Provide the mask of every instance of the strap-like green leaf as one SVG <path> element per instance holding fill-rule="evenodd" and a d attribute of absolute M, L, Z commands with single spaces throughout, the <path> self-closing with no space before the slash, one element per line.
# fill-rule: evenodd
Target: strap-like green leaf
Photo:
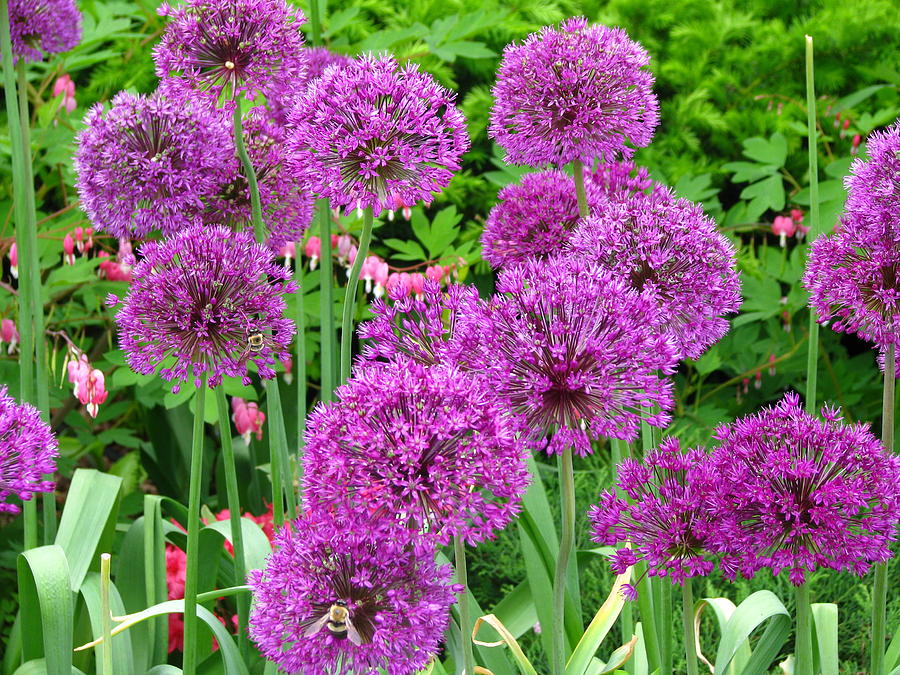
<path fill-rule="evenodd" d="M 71 589 L 77 593 L 89 569 L 99 570 L 99 552 L 111 550 L 118 510 L 121 478 L 89 469 L 77 469 L 74 475 L 68 492 L 55 543 L 61 547 L 65 553 L 71 575 Z"/>
<path fill-rule="evenodd" d="M 838 646 L 838 605 L 831 603 L 813 603 L 811 607 L 813 622 L 813 638 L 815 647 L 814 654 L 815 664 L 814 671 L 821 672 L 821 675 L 838 675 L 839 669 Z"/>
<path fill-rule="evenodd" d="M 700 650 L 699 643 L 701 614 L 708 608 L 713 612 L 720 635 L 724 635 L 726 625 L 737 608 L 732 601 L 723 597 L 703 598 L 695 603 L 694 611 L 695 633 L 697 637 L 697 649 L 698 657 L 712 670 L 713 665 Z M 737 675 L 748 664 L 751 654 L 749 640 L 745 640 L 739 646 L 727 670 L 727 675 Z"/>
<path fill-rule="evenodd" d="M 155 666 L 147 671 L 146 675 L 183 675 L 183 671 L 181 669 L 171 665 L 165 664 Z"/>
<path fill-rule="evenodd" d="M 617 577 L 606 600 L 597 612 L 566 664 L 566 675 L 584 675 L 590 663 L 609 631 L 615 623 L 625 603 L 625 599 L 621 591 L 622 586 L 631 580 L 632 569 L 630 566 L 625 572 Z M 632 653 L 629 649 L 628 658 Z"/>
<path fill-rule="evenodd" d="M 35 659 L 25 663 L 15 670 L 14 675 L 49 675 L 50 671 L 48 669 L 44 659 Z M 72 665 L 71 671 L 72 675 L 85 675 L 81 670 L 73 666 Z"/>
<path fill-rule="evenodd" d="M 742 675 L 763 675 L 769 672 L 769 666 L 780 650 L 790 633 L 791 621 L 790 616 L 782 603 L 771 591 L 761 590 L 752 594 L 736 608 L 724 630 L 716 658 L 715 673 L 723 673 L 732 661 L 741 646 L 760 625 L 767 624 L 764 632 L 755 647 L 747 664 L 741 671 Z"/>
<path fill-rule="evenodd" d="M 19 555 L 17 564 L 24 661 L 31 661 L 43 657 L 46 661 L 46 667 L 49 673 L 68 673 L 72 668 L 73 615 L 72 594 L 70 588 L 70 570 L 63 549 L 55 544 L 31 549 Z"/>
<path fill-rule="evenodd" d="M 261 529 L 259 525 L 247 518 L 241 518 L 241 528 L 244 540 L 244 558 L 246 571 L 264 568 L 266 559 L 272 551 L 272 546 L 268 539 Z M 222 538 L 232 542 L 231 525 L 229 520 L 211 522 L 204 529 L 212 530 L 221 534 Z M 246 580 L 234 580 L 238 583 L 244 583 Z"/>

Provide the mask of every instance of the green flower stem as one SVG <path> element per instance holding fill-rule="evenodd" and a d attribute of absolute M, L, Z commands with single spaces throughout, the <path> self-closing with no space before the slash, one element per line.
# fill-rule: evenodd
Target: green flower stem
<path fill-rule="evenodd" d="M 110 585 L 110 565 L 111 557 L 109 553 L 103 553 L 100 557 L 100 590 L 101 612 L 101 627 L 103 640 L 101 644 L 102 664 L 101 675 L 114 675 L 113 667 L 111 635 L 112 623 L 109 595 Z"/>
<path fill-rule="evenodd" d="M 306 329 L 305 302 L 305 288 L 303 284 L 304 272 L 299 253 L 302 249 L 302 242 L 296 242 L 297 255 L 295 261 L 295 280 L 298 286 L 296 319 L 297 331 L 296 364 L 295 368 L 297 381 L 297 424 L 298 448 L 302 452 L 306 427 L 306 418 L 308 409 L 307 398 L 306 345 L 305 335 Z"/>
<path fill-rule="evenodd" d="M 202 524 L 200 520 L 200 491 L 203 466 L 205 387 L 205 381 L 198 390 L 194 398 L 195 406 L 191 458 L 189 497 L 187 520 L 187 541 L 184 601 L 184 643 L 183 672 L 187 675 L 194 675 L 197 667 L 197 604 L 199 533 Z"/>
<path fill-rule="evenodd" d="M 649 672 L 653 673 L 659 669 L 661 660 L 657 630 L 657 623 L 654 611 L 653 593 L 650 582 L 651 578 L 646 574 L 647 570 L 646 563 L 640 562 L 634 566 L 634 579 L 644 579 L 636 589 L 638 593 L 637 601 L 643 629 Z"/>
<path fill-rule="evenodd" d="M 223 456 L 227 498 L 234 556 L 234 570 L 236 582 L 241 583 L 246 580 L 245 555 L 241 519 L 241 511 L 232 435 L 229 420 L 229 414 L 225 391 L 222 386 L 217 386 L 215 392 Z M 246 595 L 241 595 L 237 598 L 238 618 L 238 641 L 241 652 L 245 659 L 249 657 L 249 644 L 247 633 L 249 610 L 249 602 Z"/>
<path fill-rule="evenodd" d="M 875 675 L 883 675 L 885 670 L 886 620 L 888 563 L 880 563 L 876 565 L 873 592 L 871 667 L 870 671 Z M 894 421 L 896 355 L 895 346 L 892 344 L 887 346 L 885 357 L 882 420 L 882 442 L 888 452 L 892 453 L 894 449 Z"/>
<path fill-rule="evenodd" d="M 356 296 L 359 276 L 363 262 L 368 253 L 374 219 L 371 207 L 365 207 L 363 219 L 363 230 L 359 242 L 358 250 L 352 266 L 347 284 L 343 309 L 341 337 L 340 379 L 343 384 L 349 377 L 351 370 L 353 319 L 357 305 L 357 300 Z"/>
<path fill-rule="evenodd" d="M 584 168 L 581 161 L 575 160 L 573 164 L 574 179 L 576 190 L 577 203 L 580 217 L 584 218 L 589 215 L 589 211 L 586 196 L 584 176 Z"/>
<path fill-rule="evenodd" d="M 282 471 L 281 450 L 279 446 L 274 417 L 272 392 L 277 390 L 277 383 L 273 384 L 267 381 L 266 387 L 269 416 L 269 425 L 268 434 L 270 461 L 270 479 L 272 487 L 273 519 L 276 529 L 282 526 L 285 521 L 283 480 Z"/>
<path fill-rule="evenodd" d="M 809 590 L 806 582 L 795 588 L 796 614 L 795 660 L 794 675 L 813 675 L 813 659 L 811 613 Z"/>
<path fill-rule="evenodd" d="M 627 497 L 624 493 L 618 486 L 618 466 L 622 461 L 629 454 L 627 442 L 619 439 L 610 439 L 611 450 L 612 476 L 617 494 L 623 498 Z M 623 644 L 628 642 L 634 634 L 634 624 L 632 602 L 626 602 L 623 607 L 621 615 L 622 619 L 621 624 Z"/>
<path fill-rule="evenodd" d="M 571 445 L 563 451 L 559 461 L 559 475 L 561 495 L 562 516 L 560 546 L 555 571 L 553 591 L 553 610 L 554 623 L 552 628 L 553 662 L 553 675 L 564 675 L 568 654 L 565 627 L 565 612 L 566 572 L 574 549 L 575 531 L 575 495 L 573 462 Z"/>
<path fill-rule="evenodd" d="M 810 245 L 820 233 L 817 136 L 813 54 L 813 40 L 811 36 L 806 36 L 806 84 L 807 102 L 810 197 L 810 229 L 808 239 Z M 815 310 L 810 306 L 809 331 L 809 341 L 807 367 L 806 412 L 814 414 L 816 407 L 818 353 L 819 341 L 819 326 Z"/>
<path fill-rule="evenodd" d="M 660 654 L 660 669 L 661 675 L 670 675 L 673 671 L 672 665 L 673 659 L 672 638 L 672 586 L 669 580 L 663 577 L 657 577 L 653 579 L 656 600 L 655 605 L 657 609 L 656 615 L 658 639 Z"/>
<path fill-rule="evenodd" d="M 277 454 L 281 471 L 281 489 L 283 490 L 286 507 L 286 518 L 293 519 L 297 514 L 293 472 L 288 451 L 287 438 L 283 415 L 283 411 L 277 379 L 266 381 L 266 388 L 271 422 L 270 427 L 270 450 L 273 457 Z M 273 484 L 274 482 L 274 468 L 273 470 Z"/>
<path fill-rule="evenodd" d="M 265 243 L 267 236 L 262 217 L 262 211 L 257 178 L 245 146 L 243 138 L 241 106 L 238 101 L 234 101 L 233 124 L 233 129 L 236 151 L 243 168 L 248 184 L 251 200 L 251 215 L 255 236 L 258 242 Z"/>
<path fill-rule="evenodd" d="M 322 21 L 320 0 L 310 0 L 309 10 L 310 28 L 310 41 L 313 46 L 318 46 L 322 45 Z"/>
<path fill-rule="evenodd" d="M 320 302 L 321 386 L 320 399 L 327 402 L 332 400 L 335 386 L 335 348 L 336 344 L 334 316 L 334 281 L 331 236 L 331 217 L 328 199 L 319 199 L 316 206 L 320 228 Z"/>
<path fill-rule="evenodd" d="M 454 539 L 454 544 L 456 579 L 457 583 L 463 586 L 459 600 L 460 631 L 463 654 L 464 671 L 466 675 L 474 674 L 475 668 L 472 639 L 473 623 L 468 598 L 469 591 L 467 579 L 467 572 L 465 546 L 464 539 L 458 535 Z"/>
<path fill-rule="evenodd" d="M 694 603 L 691 578 L 687 578 L 682 585 L 682 608 L 683 630 L 684 645 L 687 665 L 687 675 L 699 675 L 698 664 L 696 650 L 696 637 L 694 627 Z"/>

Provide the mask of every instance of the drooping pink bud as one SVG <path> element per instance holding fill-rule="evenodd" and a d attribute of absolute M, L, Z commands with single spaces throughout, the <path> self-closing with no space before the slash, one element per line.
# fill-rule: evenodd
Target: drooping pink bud
<path fill-rule="evenodd" d="M 790 214 L 791 218 L 794 222 L 799 224 L 803 222 L 804 218 L 804 212 L 800 209 L 791 209 Z"/>
<path fill-rule="evenodd" d="M 775 354 L 770 354 L 769 359 L 769 365 L 768 374 L 773 377 L 776 373 L 776 369 L 775 365 L 776 361 L 776 357 Z"/>
<path fill-rule="evenodd" d="M 232 408 L 233 412 L 232 419 L 238 432 L 242 437 L 247 445 L 249 445 L 251 435 L 255 434 L 258 441 L 262 439 L 263 432 L 262 427 L 266 418 L 265 414 L 258 409 L 257 403 L 253 402 L 249 402 L 237 397 L 232 397 Z"/>
<path fill-rule="evenodd" d="M 128 238 L 119 238 L 119 247 L 117 255 L 117 259 L 122 265 L 130 267 L 136 263 L 131 242 Z"/>
<path fill-rule="evenodd" d="M 772 232 L 779 236 L 779 242 L 781 247 L 786 247 L 786 238 L 789 236 L 793 236 L 796 231 L 796 225 L 792 218 L 780 215 L 775 217 L 772 227 Z"/>
<path fill-rule="evenodd" d="M 348 235 L 341 235 L 337 240 L 337 245 L 336 250 L 338 259 L 341 264 L 343 264 L 348 261 L 351 249 L 353 245 L 351 237 Z"/>
<path fill-rule="evenodd" d="M 89 227 L 84 229 L 85 245 L 84 243 L 85 249 L 90 250 L 93 245 L 92 234 L 93 236 L 93 228 Z"/>
<path fill-rule="evenodd" d="M 53 98 L 63 94 L 63 99 L 60 106 L 63 107 L 70 113 L 75 109 L 77 105 L 75 97 L 75 85 L 70 76 L 64 73 L 55 81 L 52 91 Z"/>
<path fill-rule="evenodd" d="M 391 273 L 388 278 L 384 288 L 391 298 L 399 297 L 403 297 L 409 293 L 411 289 L 411 282 L 410 275 L 404 271 L 400 273 Z"/>
<path fill-rule="evenodd" d="M 321 256 L 321 241 L 319 237 L 315 236 L 311 236 L 304 245 L 304 253 L 310 260 L 310 270 L 315 270 L 319 259 Z"/>
<path fill-rule="evenodd" d="M 360 269 L 360 280 L 364 281 L 365 293 L 371 293 L 373 282 L 381 261 L 376 255 L 369 255 L 363 262 Z"/>
<path fill-rule="evenodd" d="M 19 343 L 20 337 L 15 324 L 12 319 L 5 318 L 5 319 L 0 320 L 0 345 L 5 342 L 9 344 L 7 351 L 8 354 L 12 354 L 15 350 L 18 343 Z"/>
<path fill-rule="evenodd" d="M 104 260 L 99 264 L 98 275 L 112 281 L 117 281 L 132 282 L 132 267 L 128 265 L 111 260 L 108 252 L 104 251 L 100 251 L 96 256 Z"/>
<path fill-rule="evenodd" d="M 854 155 L 858 154 L 860 144 L 862 139 L 860 134 L 855 134 L 852 140 L 851 149 L 851 155 L 856 156 Z"/>
<path fill-rule="evenodd" d="M 279 252 L 278 257 L 282 257 L 285 258 L 285 266 L 290 267 L 291 263 L 294 258 L 296 254 L 296 246 L 293 241 L 289 241 L 283 245 Z"/>
<path fill-rule="evenodd" d="M 379 261 L 374 273 L 374 280 L 375 284 L 373 292 L 376 297 L 383 297 L 390 273 L 388 264 L 384 261 Z"/>
<path fill-rule="evenodd" d="M 18 265 L 17 246 L 15 242 L 12 243 L 9 253 L 10 265 L 10 270 L 13 278 L 18 279 Z"/>
<path fill-rule="evenodd" d="M 762 373 L 761 371 L 757 371 L 754 377 L 754 388 L 758 390 L 761 389 L 762 379 Z"/>
<path fill-rule="evenodd" d="M 92 368 L 86 355 L 82 352 L 76 357 L 69 361 L 67 366 L 69 382 L 73 384 L 73 393 L 82 405 L 85 405 L 88 413 L 92 418 L 96 418 L 100 404 L 104 403 L 108 396 L 105 386 L 105 375 L 98 369 Z"/>
<path fill-rule="evenodd" d="M 283 378 L 286 384 L 290 385 L 293 380 L 292 370 L 293 366 L 293 362 L 291 356 L 280 360 L 285 370 Z"/>
<path fill-rule="evenodd" d="M 76 227 L 74 230 L 75 245 L 79 253 L 83 253 L 84 249 L 84 240 L 83 238 L 84 232 L 82 227 Z"/>
<path fill-rule="evenodd" d="M 424 293 L 424 286 L 426 278 L 423 274 L 417 272 L 410 275 L 410 283 L 412 292 L 420 296 Z"/>
<path fill-rule="evenodd" d="M 445 268 L 440 265 L 432 265 L 427 268 L 425 273 L 428 279 L 440 283 L 445 274 Z"/>
<path fill-rule="evenodd" d="M 70 265 L 74 265 L 75 261 L 75 257 L 74 253 L 76 246 L 71 233 L 67 233 L 64 238 L 63 245 L 64 256 L 63 254 L 64 263 Z"/>

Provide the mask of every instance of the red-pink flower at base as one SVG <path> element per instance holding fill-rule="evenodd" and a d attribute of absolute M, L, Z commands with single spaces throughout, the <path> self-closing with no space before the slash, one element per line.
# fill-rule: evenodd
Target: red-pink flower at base
<path fill-rule="evenodd" d="M 263 427 L 266 417 L 265 413 L 259 410 L 257 402 L 249 402 L 237 397 L 232 397 L 231 404 L 233 413 L 232 418 L 238 433 L 249 446 L 251 435 L 255 434 L 258 441 L 262 440 L 263 432 Z"/>

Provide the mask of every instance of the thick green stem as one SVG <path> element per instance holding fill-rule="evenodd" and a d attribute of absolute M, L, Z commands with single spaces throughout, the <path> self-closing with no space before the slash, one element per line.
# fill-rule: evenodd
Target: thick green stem
<path fill-rule="evenodd" d="M 331 217 L 328 199 L 321 199 L 316 202 L 320 228 L 320 304 L 321 328 L 320 332 L 321 354 L 321 401 L 332 401 L 335 385 L 335 346 L 334 299 L 333 295 L 334 281 L 331 236 Z"/>
<path fill-rule="evenodd" d="M 236 584 L 244 583 L 246 579 L 245 558 L 241 519 L 240 501 L 232 435 L 229 420 L 229 410 L 223 386 L 217 386 L 215 390 L 226 485 L 226 491 L 234 557 L 234 569 Z M 238 641 L 241 652 L 245 659 L 249 657 L 249 642 L 247 632 L 249 609 L 249 599 L 244 593 L 237 597 L 238 619 Z"/>
<path fill-rule="evenodd" d="M 194 675 L 197 667 L 197 595 L 199 560 L 199 531 L 202 525 L 200 518 L 200 497 L 201 477 L 203 466 L 205 389 L 205 381 L 198 389 L 194 399 L 195 406 L 191 458 L 189 497 L 187 520 L 187 540 L 184 609 L 184 643 L 183 672 L 187 675 Z"/>
<path fill-rule="evenodd" d="M 270 463 L 270 478 L 272 487 L 273 521 L 276 529 L 281 527 L 285 521 L 284 504 L 284 483 L 282 475 L 282 455 L 276 430 L 273 410 L 272 391 L 277 391 L 277 384 L 266 383 L 266 387 L 269 416 L 269 427 L 268 432 Z"/>
<path fill-rule="evenodd" d="M 251 217 L 256 239 L 261 243 L 265 243 L 267 236 L 262 217 L 262 211 L 257 178 L 251 161 L 246 149 L 243 137 L 241 108 L 238 101 L 234 101 L 235 106 L 233 114 L 233 129 L 235 145 L 238 158 L 241 162 L 248 185 L 251 202 Z"/>
<path fill-rule="evenodd" d="M 878 563 L 875 568 L 873 596 L 871 667 L 872 675 L 884 675 L 885 669 L 886 621 L 888 563 Z M 895 345 L 889 344 L 886 349 L 883 388 L 882 425 L 882 443 L 890 454 L 894 452 L 894 418 L 895 396 L 896 354 Z"/>
<path fill-rule="evenodd" d="M 467 579 L 467 572 L 465 546 L 464 538 L 457 535 L 454 539 L 454 543 L 456 578 L 457 583 L 464 587 L 459 596 L 459 609 L 461 640 L 463 651 L 463 659 L 464 671 L 466 675 L 473 675 L 475 666 L 472 639 L 473 623 L 468 598 L 469 591 Z"/>
<path fill-rule="evenodd" d="M 694 627 L 694 604 L 691 578 L 687 578 L 682 585 L 682 605 L 683 635 L 685 652 L 687 667 L 687 675 L 697 675 L 699 674 L 696 650 L 696 637 Z"/>
<path fill-rule="evenodd" d="M 101 628 L 103 640 L 101 644 L 102 664 L 101 675 L 114 675 L 112 653 L 112 623 L 109 594 L 111 580 L 110 576 L 110 567 L 111 555 L 103 552 L 100 559 L 100 590 L 101 612 Z"/>
<path fill-rule="evenodd" d="M 580 217 L 584 218 L 588 216 L 589 212 L 586 195 L 584 176 L 584 168 L 581 161 L 575 160 L 573 164 L 574 179 L 576 190 L 577 203 Z"/>
<path fill-rule="evenodd" d="M 610 441 L 611 450 L 612 478 L 616 491 L 620 498 L 626 496 L 618 485 L 618 467 L 624 457 L 628 455 L 628 447 L 627 442 L 622 440 L 613 438 Z M 623 644 L 628 642 L 634 634 L 634 624 L 632 602 L 627 602 L 623 605 L 621 616 L 622 616 L 621 627 Z M 633 672 L 632 669 L 627 672 Z"/>
<path fill-rule="evenodd" d="M 567 568 L 574 549 L 575 533 L 575 494 L 572 450 L 569 445 L 562 453 L 559 464 L 559 478 L 560 482 L 562 515 L 560 545 L 555 571 L 553 591 L 553 613 L 554 623 L 552 628 L 553 662 L 553 675 L 564 675 L 566 662 L 568 655 L 565 626 L 565 601 Z"/>
<path fill-rule="evenodd" d="M 656 619 L 658 620 L 657 626 L 660 655 L 660 669 L 661 675 L 671 675 L 673 671 L 672 664 L 673 660 L 672 639 L 672 585 L 666 577 L 657 577 L 653 579 L 657 601 L 655 605 L 657 609 Z"/>
<path fill-rule="evenodd" d="M 650 583 L 651 579 L 647 574 L 646 563 L 640 562 L 634 566 L 634 574 L 636 579 L 644 579 L 637 588 L 638 594 L 638 604 L 643 630 L 644 639 L 646 644 L 646 654 L 648 662 L 649 672 L 654 673 L 660 666 L 660 657 L 659 642 L 657 632 L 657 624 L 653 599 L 653 592 Z"/>
<path fill-rule="evenodd" d="M 305 334 L 306 328 L 305 305 L 305 288 L 303 284 L 304 273 L 299 254 L 301 247 L 301 242 L 297 242 L 296 247 L 297 253 L 295 275 L 295 280 L 298 286 L 297 295 L 297 302 L 296 323 L 298 333 L 297 337 L 296 360 L 297 396 L 297 423 L 298 449 L 302 452 L 304 444 L 306 425 L 306 417 L 308 408 L 307 397 L 306 347 Z"/>
<path fill-rule="evenodd" d="M 806 87 L 807 99 L 809 176 L 810 186 L 810 212 L 808 240 L 811 244 L 820 233 L 817 136 L 813 56 L 813 41 L 811 36 L 806 36 Z M 818 352 L 819 340 L 819 327 L 815 310 L 810 307 L 806 397 L 806 412 L 813 413 L 816 408 Z"/>
<path fill-rule="evenodd" d="M 348 379 L 351 371 L 352 351 L 353 321 L 357 305 L 356 295 L 361 268 L 368 251 L 373 225 L 373 213 L 371 207 L 365 207 L 363 221 L 363 230 L 359 242 L 359 247 L 350 272 L 345 295 L 342 319 L 341 344 L 340 377 L 342 383 Z"/>
<path fill-rule="evenodd" d="M 282 403 L 280 397 L 280 391 L 277 380 L 273 379 L 266 383 L 266 387 L 268 399 L 268 406 L 271 422 L 270 427 L 270 448 L 273 453 L 277 453 L 282 470 L 281 477 L 281 484 L 287 509 L 285 518 L 292 519 L 297 515 L 293 468 L 289 457 L 286 431 L 284 423 Z M 271 445 L 274 441 L 274 447 Z"/>
<path fill-rule="evenodd" d="M 794 675 L 813 675 L 813 658 L 811 612 L 809 589 L 805 582 L 795 588 L 796 612 L 795 661 Z"/>
<path fill-rule="evenodd" d="M 310 41 L 313 46 L 320 46 L 322 43 L 322 36 L 321 9 L 320 0 L 310 0 L 309 14 L 310 24 Z"/>

